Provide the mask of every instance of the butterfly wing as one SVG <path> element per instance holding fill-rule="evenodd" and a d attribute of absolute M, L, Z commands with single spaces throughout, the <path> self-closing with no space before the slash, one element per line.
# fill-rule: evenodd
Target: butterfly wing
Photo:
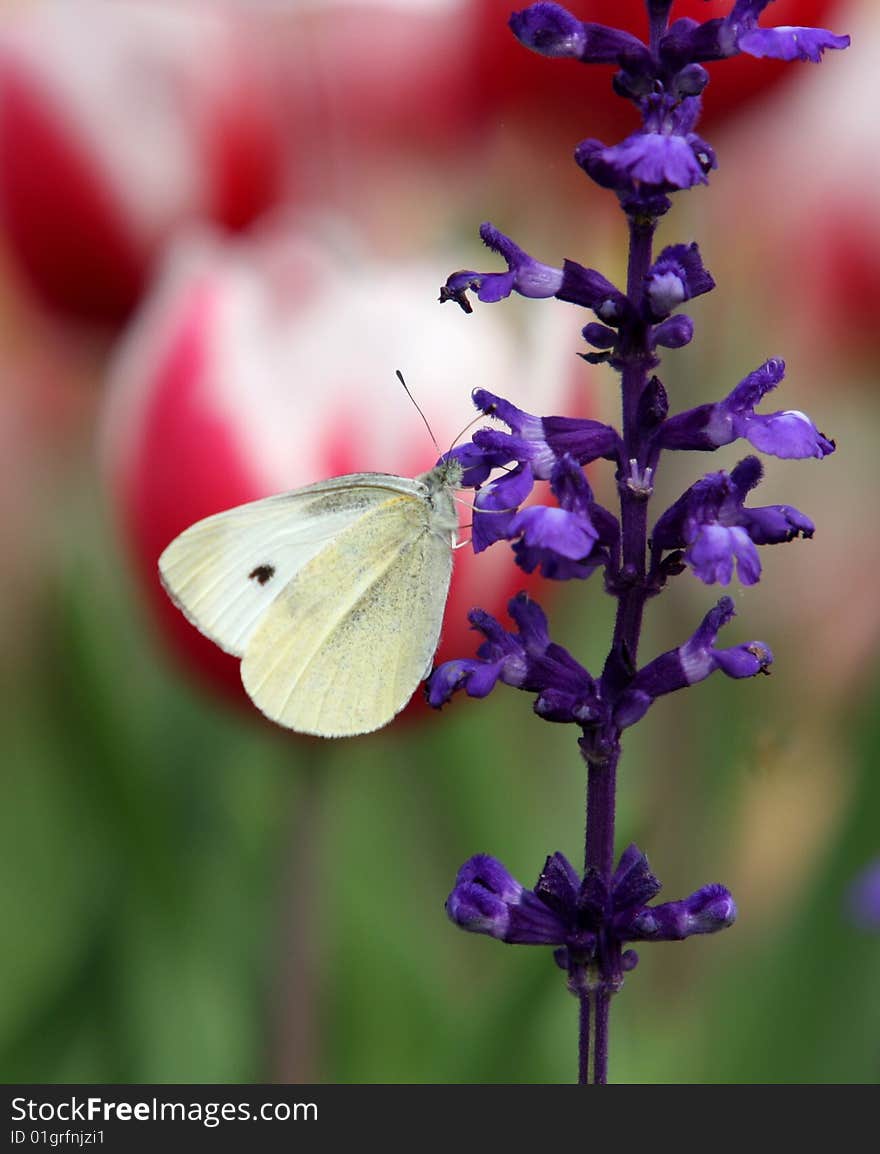
<path fill-rule="evenodd" d="M 158 561 L 162 581 L 173 602 L 198 629 L 228 653 L 242 657 L 262 617 L 298 572 L 337 536 L 368 512 L 394 495 L 411 495 L 419 490 L 416 481 L 385 474 L 352 474 L 233 508 L 200 521 L 183 532 L 166 549 Z"/>
<path fill-rule="evenodd" d="M 350 736 L 379 729 L 404 707 L 427 670 L 437 646 L 452 567 L 451 536 L 433 531 L 431 511 L 419 482 L 411 482 L 411 493 L 396 492 L 357 518 L 299 570 L 265 614 L 247 645 L 241 672 L 246 691 L 267 717 L 291 729 L 326 737 Z"/>

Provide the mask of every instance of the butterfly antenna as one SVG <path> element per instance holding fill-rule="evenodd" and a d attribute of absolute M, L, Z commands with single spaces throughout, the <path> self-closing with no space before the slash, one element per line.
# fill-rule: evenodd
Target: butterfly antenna
<path fill-rule="evenodd" d="M 396 369 L 395 374 L 399 380 L 404 390 L 420 416 L 438 453 L 438 456 L 442 455 L 439 445 L 434 435 L 428 420 L 409 389 L 400 370 Z"/>

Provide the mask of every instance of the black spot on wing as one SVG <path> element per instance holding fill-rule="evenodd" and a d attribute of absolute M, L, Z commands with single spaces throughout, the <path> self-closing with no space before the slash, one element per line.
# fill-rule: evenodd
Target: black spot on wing
<path fill-rule="evenodd" d="M 265 585 L 275 574 L 275 567 L 270 564 L 261 564 L 254 568 L 249 574 L 249 579 L 255 580 L 261 585 Z"/>

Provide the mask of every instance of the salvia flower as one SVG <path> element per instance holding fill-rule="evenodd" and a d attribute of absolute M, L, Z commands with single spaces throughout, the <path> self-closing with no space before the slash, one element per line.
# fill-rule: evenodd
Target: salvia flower
<path fill-rule="evenodd" d="M 480 235 L 486 246 L 503 257 L 508 266 L 506 272 L 479 272 L 471 270 L 460 270 L 450 275 L 440 291 L 440 302 L 455 301 L 467 314 L 473 311 L 467 292 L 474 292 L 482 303 L 493 303 L 504 299 L 514 292 L 525 297 L 541 299 L 552 297 L 589 308 L 606 324 L 617 325 L 633 312 L 625 294 L 597 271 L 585 268 L 573 261 L 564 260 L 562 270 L 537 261 L 488 221 L 480 226 Z"/>
<path fill-rule="evenodd" d="M 658 697 L 699 683 L 717 670 L 734 679 L 748 678 L 768 673 L 774 655 L 765 643 L 754 640 L 724 649 L 715 646 L 719 632 L 735 615 L 734 601 L 724 596 L 704 618 L 697 630 L 682 646 L 661 655 L 638 671 L 617 699 L 614 710 L 614 721 L 621 728 L 627 728 L 639 721 Z"/>
<path fill-rule="evenodd" d="M 515 461 L 520 464 L 529 464 L 534 479 L 549 479 L 557 463 L 566 455 L 570 455 L 581 466 L 600 458 L 615 459 L 621 447 L 621 438 L 613 427 L 594 420 L 555 416 L 539 417 L 525 412 L 504 399 L 483 389 L 476 389 L 473 394 L 474 404 L 483 412 L 504 422 L 512 430 L 509 434 L 493 429 L 481 429 L 474 434 L 473 444 L 487 455 L 488 459 L 501 465 Z"/>
<path fill-rule="evenodd" d="M 642 199 L 653 194 L 664 194 L 708 183 L 708 173 L 718 165 L 712 147 L 693 131 L 700 112 L 700 103 L 698 97 L 689 97 L 670 109 L 664 99 L 649 96 L 643 128 L 616 145 L 608 146 L 595 139 L 583 140 L 575 149 L 575 160 L 595 183 L 615 191 L 623 197 Z"/>
<path fill-rule="evenodd" d="M 665 448 L 699 450 L 712 450 L 744 437 L 758 450 L 784 459 L 823 458 L 834 451 L 835 443 L 824 436 L 804 412 L 796 410 L 777 411 L 767 414 L 756 414 L 755 409 L 762 399 L 782 381 L 785 371 L 784 361 L 777 358 L 769 360 L 744 378 L 724 400 L 713 404 L 705 404 L 671 417 L 665 422 L 659 436 L 660 445 Z"/>
<path fill-rule="evenodd" d="M 633 969 L 638 959 L 633 951 L 622 952 L 623 943 L 648 940 L 681 940 L 696 934 L 714 933 L 733 924 L 737 914 L 735 902 L 726 887 L 716 884 L 705 886 L 682 900 L 649 906 L 662 887 L 651 871 L 646 856 L 632 844 L 624 852 L 608 885 L 594 869 L 581 878 L 561 852 L 549 856 L 533 890 L 525 889 L 496 858 L 484 854 L 476 855 L 462 865 L 446 904 L 448 916 L 459 927 L 470 932 L 482 933 L 511 944 L 556 946 L 555 961 L 570 974 L 570 988 L 576 993 L 591 981 L 590 968 L 600 963 L 604 972 L 615 971 L 618 986 L 625 971 Z"/>
<path fill-rule="evenodd" d="M 550 488 L 558 502 L 558 506 L 536 505 L 521 507 L 530 493 L 535 478 L 529 461 L 483 485 L 475 499 L 472 532 L 473 551 L 480 552 L 501 539 L 511 540 L 517 563 L 528 573 L 540 566 L 543 576 L 555 579 L 585 578 L 608 561 L 620 535 L 617 519 L 596 502 L 584 472 L 571 455 L 565 453 L 553 466 L 550 476 Z"/>
<path fill-rule="evenodd" d="M 466 312 L 472 312 L 472 307 L 466 295 L 469 290 L 475 292 L 481 302 L 496 302 L 507 297 L 514 291 L 525 297 L 540 298 L 553 297 L 562 286 L 563 272 L 534 259 L 487 221 L 480 226 L 480 235 L 486 246 L 503 257 L 509 267 L 505 273 L 480 273 L 469 270 L 462 270 L 451 275 L 441 289 L 440 302 L 454 300 Z"/>
<path fill-rule="evenodd" d="M 712 290 L 716 283 L 703 265 L 697 243 L 668 245 L 660 254 L 650 270 L 646 279 L 645 294 L 650 311 L 649 320 L 656 321 L 663 320 L 682 303 Z"/>
<path fill-rule="evenodd" d="M 765 57 L 788 61 L 798 60 L 818 63 L 826 49 L 843 49 L 849 46 L 850 37 L 836 35 L 825 29 L 788 26 L 768 28 L 758 26 L 758 18 L 772 0 L 736 0 L 730 15 L 700 23 L 687 17 L 673 23 L 661 42 L 661 53 L 668 61 L 683 62 L 720 60 L 742 53 L 759 58 Z"/>
<path fill-rule="evenodd" d="M 747 457 L 729 473 L 721 471 L 707 475 L 684 493 L 673 506 L 662 515 L 655 526 L 652 539 L 653 548 L 660 551 L 684 549 L 684 560 L 704 583 L 728 585 L 732 579 L 735 565 L 742 585 L 753 585 L 760 579 L 761 565 L 756 546 L 790 541 L 798 536 L 812 537 L 814 530 L 813 522 L 796 508 L 785 505 L 746 509 L 743 503 L 748 492 L 759 483 L 763 469 L 757 457 Z"/>
<path fill-rule="evenodd" d="M 517 563 L 523 570 L 530 573 L 539 567 L 544 577 L 556 579 L 586 578 L 609 560 L 609 550 L 615 546 L 619 535 L 617 519 L 597 503 L 584 473 L 571 456 L 566 454 L 554 467 L 550 483 L 552 491 L 559 501 L 558 507 L 535 505 L 521 509 L 510 521 L 506 528 L 506 537 L 515 540 L 513 548 Z"/>

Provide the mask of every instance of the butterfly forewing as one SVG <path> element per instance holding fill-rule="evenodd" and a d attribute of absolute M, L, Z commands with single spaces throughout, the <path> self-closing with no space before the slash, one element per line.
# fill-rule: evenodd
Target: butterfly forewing
<path fill-rule="evenodd" d="M 386 492 L 383 500 L 357 518 L 299 570 L 264 615 L 248 643 L 242 665 L 242 681 L 253 700 L 268 717 L 289 728 L 322 736 L 349 736 L 378 729 L 403 708 L 427 670 L 437 645 L 452 566 L 450 533 L 437 531 L 435 511 L 425 498 L 424 485 L 409 480 L 409 491 Z"/>
<path fill-rule="evenodd" d="M 162 580 L 173 601 L 196 627 L 227 652 L 241 657 L 263 616 L 299 571 L 361 516 L 395 495 L 413 494 L 417 489 L 416 481 L 385 474 L 355 474 L 250 503 L 199 521 L 174 540 L 162 554 L 159 565 Z"/>

